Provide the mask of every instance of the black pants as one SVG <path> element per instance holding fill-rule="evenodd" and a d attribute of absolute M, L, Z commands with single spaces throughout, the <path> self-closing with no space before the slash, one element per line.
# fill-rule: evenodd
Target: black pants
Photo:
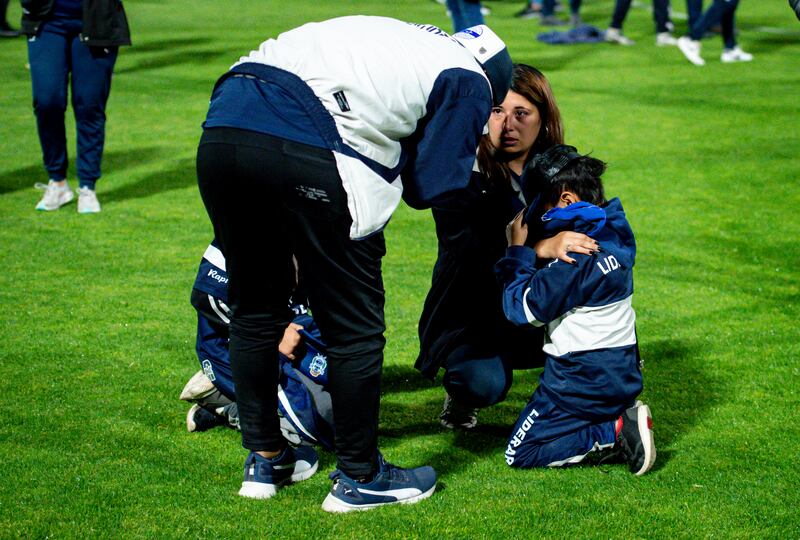
<path fill-rule="evenodd" d="M 198 147 L 197 170 L 200 191 L 227 263 L 229 279 L 229 304 L 232 309 L 230 332 L 230 352 L 241 422 L 243 446 L 251 450 L 279 450 L 285 443 L 280 434 L 277 414 L 278 344 L 289 318 L 288 301 L 296 278 L 290 262 L 294 254 L 309 295 L 310 306 L 328 348 L 329 382 L 333 405 L 337 467 L 350 477 L 368 474 L 376 468 L 379 397 L 384 343 L 384 294 L 380 262 L 386 250 L 381 232 L 359 242 L 349 239 L 350 218 L 346 196 L 331 152 L 269 136 L 230 128 L 206 129 Z"/>

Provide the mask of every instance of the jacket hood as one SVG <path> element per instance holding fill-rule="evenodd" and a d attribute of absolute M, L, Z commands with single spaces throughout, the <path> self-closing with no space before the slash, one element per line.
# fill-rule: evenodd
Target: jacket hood
<path fill-rule="evenodd" d="M 613 255 L 625 267 L 632 268 L 635 262 L 636 248 L 634 236 L 619 198 L 613 198 L 602 207 L 606 213 L 606 221 L 604 227 L 593 236 L 598 242 L 603 250 Z"/>

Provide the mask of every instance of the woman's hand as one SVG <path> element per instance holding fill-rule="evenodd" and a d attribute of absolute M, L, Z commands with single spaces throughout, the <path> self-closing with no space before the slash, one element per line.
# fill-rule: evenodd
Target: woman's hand
<path fill-rule="evenodd" d="M 302 338 L 298 331 L 303 329 L 303 326 L 294 323 L 290 323 L 285 330 L 281 341 L 278 347 L 279 352 L 291 360 L 296 360 L 294 352 L 295 352 L 302 342 Z"/>
<path fill-rule="evenodd" d="M 528 232 L 527 224 L 522 222 L 523 216 L 525 212 L 525 208 L 515 216 L 515 218 L 506 226 L 506 238 L 509 246 L 523 246 L 527 238 Z"/>
<path fill-rule="evenodd" d="M 570 264 L 574 264 L 575 260 L 568 255 L 568 253 L 582 253 L 587 255 L 591 255 L 599 250 L 599 244 L 593 239 L 583 234 L 572 231 L 563 231 L 553 237 L 536 242 L 534 248 L 538 257 L 544 259 L 559 259 Z"/>

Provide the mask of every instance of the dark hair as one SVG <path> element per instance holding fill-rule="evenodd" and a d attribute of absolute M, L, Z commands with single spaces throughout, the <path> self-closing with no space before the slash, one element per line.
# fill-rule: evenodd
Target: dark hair
<path fill-rule="evenodd" d="M 554 176 L 542 193 L 542 202 L 556 205 L 562 193 L 568 191 L 575 193 L 582 201 L 599 206 L 605 203 L 605 196 L 601 176 L 606 171 L 606 163 L 598 159 L 585 155 L 574 158 Z"/>
<path fill-rule="evenodd" d="M 563 129 L 560 112 L 555 100 L 551 87 L 544 75 L 537 68 L 524 64 L 514 64 L 510 90 L 522 96 L 536 106 L 541 120 L 541 126 L 538 136 L 528 154 L 529 159 L 538 152 L 542 151 L 554 145 L 563 143 Z M 485 135 L 481 139 L 478 150 L 478 162 L 481 172 L 487 176 L 491 182 L 507 182 L 510 176 L 508 165 L 497 160 L 495 156 L 496 150 L 491 143 L 489 136 Z"/>

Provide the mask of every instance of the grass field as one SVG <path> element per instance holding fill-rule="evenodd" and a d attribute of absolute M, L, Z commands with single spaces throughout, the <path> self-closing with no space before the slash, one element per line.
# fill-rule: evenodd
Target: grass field
<path fill-rule="evenodd" d="M 35 212 L 34 182 L 45 181 L 32 111 L 25 40 L 0 40 L 0 158 L 0 537 L 289 538 L 711 538 L 799 538 L 800 378 L 800 247 L 800 25 L 784 1 L 743 0 L 738 15 L 741 45 L 756 56 L 751 64 L 721 65 L 719 38 L 705 41 L 706 68 L 691 66 L 675 48 L 655 48 L 650 14 L 640 7 L 631 11 L 625 28 L 636 47 L 597 45 L 551 47 L 535 42 L 538 22 L 513 19 L 521 0 L 489 1 L 493 14 L 487 20 L 507 42 L 514 59 L 539 66 L 551 80 L 565 119 L 568 142 L 609 162 L 606 191 L 622 198 L 638 239 L 635 304 L 645 371 L 645 397 L 654 413 L 658 461 L 652 472 L 636 479 L 622 466 L 515 472 L 503 464 L 504 437 L 535 386 L 538 372 L 519 372 L 507 401 L 481 413 L 475 434 L 449 433 L 437 425 L 443 389 L 420 378 L 412 367 L 416 352 L 416 324 L 437 249 L 430 214 L 401 207 L 387 229 L 386 283 L 388 336 L 379 444 L 389 459 L 405 467 L 431 463 L 441 476 L 436 495 L 420 504 L 334 517 L 320 510 L 334 457 L 321 453 L 321 473 L 263 503 L 237 497 L 244 452 L 234 431 L 187 434 L 179 391 L 198 367 L 193 351 L 195 318 L 188 300 L 197 265 L 212 232 L 196 189 L 193 157 L 213 82 L 232 62 L 268 37 L 310 20 L 355 13 L 378 14 L 450 27 L 442 6 L 429 0 L 378 1 L 130 0 L 126 5 L 135 43 L 119 55 L 109 106 L 104 175 L 97 188 L 104 212 L 80 217 L 72 205 L 51 213 Z M 614 2 L 588 0 L 583 11 L 586 21 L 605 29 Z M 9 18 L 18 21 L 19 5 L 12 4 Z M 686 24 L 676 16 L 679 34 Z"/>

